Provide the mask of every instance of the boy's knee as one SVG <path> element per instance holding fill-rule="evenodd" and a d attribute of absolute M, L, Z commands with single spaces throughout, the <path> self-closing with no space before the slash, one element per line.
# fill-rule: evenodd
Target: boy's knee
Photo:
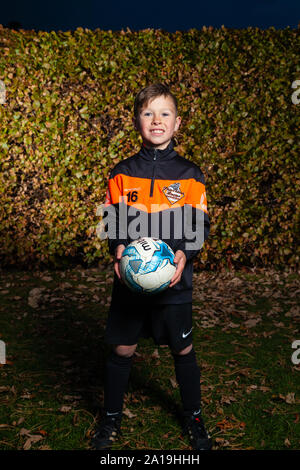
<path fill-rule="evenodd" d="M 176 351 L 172 350 L 172 353 L 178 355 L 185 355 L 190 353 L 193 347 L 193 344 L 190 345 L 183 349 L 179 351 Z"/>
<path fill-rule="evenodd" d="M 137 346 L 137 344 L 133 345 L 120 345 L 114 346 L 114 352 L 118 355 L 124 357 L 129 357 L 133 356 Z"/>

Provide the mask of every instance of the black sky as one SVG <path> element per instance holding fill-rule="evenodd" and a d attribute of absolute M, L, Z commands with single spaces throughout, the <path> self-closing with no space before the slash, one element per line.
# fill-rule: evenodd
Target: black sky
<path fill-rule="evenodd" d="M 119 30 L 129 28 L 134 31 L 147 28 L 161 29 L 172 32 L 179 30 L 183 31 L 192 28 L 201 29 L 203 25 L 219 28 L 223 25 L 228 28 L 246 28 L 251 25 L 264 29 L 273 26 L 277 29 L 283 29 L 289 26 L 295 30 L 300 22 L 300 0 L 214 0 L 210 1 L 182 0 L 143 0 L 116 0 L 112 1 L 92 0 L 53 0 L 49 1 L 33 0 L 13 0 L 2 2 L 0 9 L 0 24 L 7 26 L 12 21 L 21 23 L 23 29 L 31 29 L 49 31 L 63 31 L 74 30 L 78 27 L 87 28 L 93 30 L 97 28 L 104 30 Z"/>

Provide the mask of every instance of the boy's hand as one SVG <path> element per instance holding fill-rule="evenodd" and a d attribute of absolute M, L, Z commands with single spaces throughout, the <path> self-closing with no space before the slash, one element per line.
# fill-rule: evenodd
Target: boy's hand
<path fill-rule="evenodd" d="M 119 263 L 122 256 L 122 254 L 125 248 L 125 245 L 121 244 L 119 245 L 118 245 L 115 251 L 114 269 L 120 281 L 123 283 L 123 281 L 120 274 L 120 270 Z"/>
<path fill-rule="evenodd" d="M 186 257 L 183 251 L 181 250 L 177 250 L 175 254 L 174 263 L 177 264 L 177 267 L 173 277 L 171 280 L 171 282 L 168 287 L 172 287 L 180 281 L 182 273 L 186 263 Z"/>

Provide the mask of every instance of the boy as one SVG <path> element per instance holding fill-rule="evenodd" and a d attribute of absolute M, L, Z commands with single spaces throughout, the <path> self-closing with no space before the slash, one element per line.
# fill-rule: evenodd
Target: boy
<path fill-rule="evenodd" d="M 106 342 L 113 346 L 112 351 L 106 363 L 104 393 L 104 405 L 105 417 L 103 423 L 93 436 L 92 445 L 95 449 L 109 449 L 120 432 L 124 394 L 127 388 L 132 361 L 139 337 L 152 337 L 157 345 L 169 344 L 174 359 L 175 371 L 183 406 L 184 430 L 189 436 L 192 447 L 198 450 L 209 450 L 212 444 L 204 426 L 201 414 L 200 398 L 200 370 L 197 364 L 192 342 L 192 283 L 193 259 L 201 249 L 200 245 L 188 250 L 186 233 L 175 237 L 174 233 L 183 217 L 183 210 L 189 205 L 192 209 L 192 227 L 195 228 L 197 217 L 201 216 L 202 223 L 197 232 L 202 231 L 202 244 L 209 234 L 209 221 L 207 213 L 204 177 L 198 166 L 192 162 L 178 155 L 173 147 L 173 135 L 179 128 L 182 119 L 177 115 L 177 100 L 165 84 L 155 83 L 141 90 L 135 98 L 133 122 L 136 130 L 140 132 L 143 142 L 142 147 L 137 154 L 118 163 L 110 174 L 106 205 L 115 208 L 118 220 L 116 238 L 108 236 L 108 240 L 110 253 L 115 255 L 114 268 L 114 282 L 105 338 Z M 156 217 L 156 237 L 164 240 L 175 252 L 176 271 L 168 288 L 164 291 L 152 296 L 132 293 L 120 279 L 119 263 L 124 249 L 135 238 L 126 231 L 130 224 L 130 209 L 135 205 L 143 212 L 145 223 L 135 239 L 144 236 L 153 236 L 155 223 L 151 217 L 155 213 Z M 169 210 L 173 211 L 175 223 L 169 218 L 168 226 L 161 221 Z M 121 225 L 121 213 L 124 206 L 127 213 L 127 226 Z"/>

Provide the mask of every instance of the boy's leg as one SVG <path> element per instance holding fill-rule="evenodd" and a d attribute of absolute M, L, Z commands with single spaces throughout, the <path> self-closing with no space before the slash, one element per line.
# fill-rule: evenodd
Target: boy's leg
<path fill-rule="evenodd" d="M 96 431 L 91 442 L 92 447 L 98 450 L 109 449 L 120 432 L 124 396 L 128 383 L 132 362 L 133 355 L 137 345 L 129 346 L 115 346 L 112 351 L 106 362 L 105 368 L 104 389 L 104 404 L 105 416 L 103 421 L 100 426 Z"/>
<path fill-rule="evenodd" d="M 212 446 L 212 441 L 206 430 L 202 417 L 201 407 L 200 370 L 196 360 L 196 355 L 192 344 L 177 353 L 172 351 L 174 359 L 176 378 L 180 388 L 180 392 L 183 406 L 184 420 L 184 432 L 189 435 L 192 446 L 195 450 L 210 450 Z"/>
<path fill-rule="evenodd" d="M 193 327 L 192 316 L 192 302 L 183 304 L 175 304 L 155 305 L 152 314 L 152 331 L 157 344 L 163 344 L 166 340 L 170 347 L 173 354 L 175 368 L 176 378 L 179 385 L 185 415 L 200 409 L 200 370 L 196 361 L 196 357 L 192 343 L 192 331 Z"/>
<path fill-rule="evenodd" d="M 196 355 L 192 344 L 178 352 L 172 351 L 174 362 L 176 378 L 180 389 L 180 393 L 182 402 L 184 415 L 188 416 L 193 413 L 201 410 L 201 399 L 200 380 L 201 372 L 196 359 Z"/>
<path fill-rule="evenodd" d="M 122 411 L 123 396 L 127 386 L 133 357 L 144 321 L 144 315 L 141 313 L 139 304 L 135 304 L 127 302 L 115 295 L 112 299 L 109 311 L 105 335 L 105 342 L 113 346 L 111 353 L 106 362 L 105 368 L 104 405 L 106 411 L 111 412 Z"/>
<path fill-rule="evenodd" d="M 104 408 L 106 415 L 112 415 L 122 412 L 124 396 L 127 388 L 134 353 L 136 349 L 137 344 L 129 346 L 121 345 L 115 346 L 107 360 L 105 368 L 104 387 Z"/>

